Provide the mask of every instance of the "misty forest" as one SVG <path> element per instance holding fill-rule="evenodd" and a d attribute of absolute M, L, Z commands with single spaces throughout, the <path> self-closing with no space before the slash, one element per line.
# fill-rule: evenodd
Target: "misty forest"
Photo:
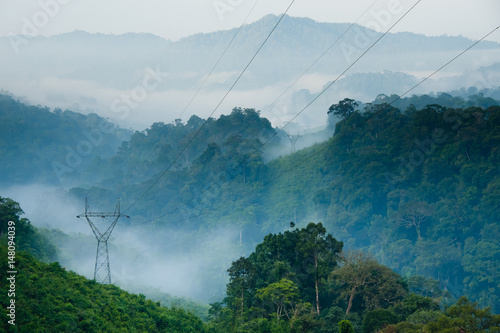
<path fill-rule="evenodd" d="M 271 15 L 237 29 L 198 34 L 174 42 L 149 34 L 109 35 L 79 31 L 48 37 L 17 37 L 18 54 L 6 54 L 0 71 L 0 298 L 2 305 L 0 332 L 320 332 L 500 332 L 500 85 L 500 43 L 448 36 L 432 37 L 410 33 L 379 33 L 357 25 L 320 23 L 304 18 Z M 353 49 L 341 44 L 313 67 L 308 79 L 313 85 L 284 91 L 338 37 L 354 41 L 361 32 L 370 38 L 368 45 Z M 109 280 L 97 278 L 97 264 L 105 242 L 109 259 L 100 270 L 109 273 Z M 212 74 L 210 67 L 228 44 L 228 54 Z M 0 48 L 11 48 L 12 39 L 0 36 Z M 349 73 L 341 72 L 359 59 L 359 66 Z M 133 100 L 139 83 L 146 95 Z"/>

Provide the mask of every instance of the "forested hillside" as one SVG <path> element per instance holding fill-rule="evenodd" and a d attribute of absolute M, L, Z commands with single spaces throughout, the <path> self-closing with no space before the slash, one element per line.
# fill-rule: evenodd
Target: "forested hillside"
<path fill-rule="evenodd" d="M 285 173 L 276 183 L 266 189 L 266 211 L 270 212 L 270 219 L 285 223 L 292 218 L 291 209 L 296 207 L 298 219 L 316 218 L 323 221 L 329 231 L 344 242 L 348 249 L 363 248 L 374 254 L 385 264 L 404 275 L 419 274 L 438 279 L 445 288 L 456 294 L 464 292 L 471 298 L 499 309 L 499 248 L 496 240 L 499 235 L 498 221 L 500 186 L 498 148 L 500 144 L 500 109 L 497 105 L 485 109 L 476 107 L 452 109 L 432 104 L 418 110 L 411 106 L 405 110 L 382 104 L 374 104 L 359 112 L 351 112 L 335 127 L 335 135 L 330 141 L 268 164 L 268 172 L 273 175 L 281 174 L 298 161 L 307 159 L 296 172 Z"/>
<path fill-rule="evenodd" d="M 112 177 L 96 184 L 90 191 L 83 188 L 73 188 L 70 192 L 79 198 L 88 196 L 90 200 L 94 200 L 105 203 L 113 200 L 119 192 L 124 204 L 131 204 L 136 192 L 145 190 L 155 181 L 155 188 L 147 192 L 144 198 L 134 205 L 135 219 L 170 214 L 169 223 L 177 224 L 184 223 L 182 214 L 194 215 L 193 204 L 199 206 L 194 202 L 188 202 L 187 206 L 179 207 L 181 203 L 191 200 L 201 193 L 206 194 L 199 199 L 218 201 L 217 195 L 228 195 L 231 202 L 236 192 L 224 194 L 218 187 L 232 186 L 232 191 L 239 187 L 241 193 L 249 186 L 261 183 L 266 171 L 266 162 L 276 155 L 275 151 L 289 152 L 289 146 L 271 125 L 267 119 L 259 116 L 259 112 L 253 109 L 234 108 L 230 115 L 206 121 L 194 115 L 185 124 L 179 119 L 173 124 L 156 123 L 143 132 L 135 132 L 129 141 L 124 142 L 116 155 L 90 167 L 95 170 L 109 171 Z M 217 186 L 210 186 L 213 182 L 217 182 Z M 261 149 L 266 142 L 266 150 Z M 159 206 L 159 195 L 162 199 Z M 107 198 L 101 193 L 107 193 Z"/>
<path fill-rule="evenodd" d="M 118 128 L 106 120 L 95 114 L 84 115 L 67 110 L 56 109 L 52 111 L 46 107 L 28 105 L 8 95 L 0 94 L 0 155 L 2 159 L 0 166 L 0 184 L 4 186 L 27 184 L 35 182 L 63 185 L 76 184 L 90 184 L 106 175 L 94 172 L 91 174 L 84 171 L 92 161 L 113 156 L 117 150 L 122 141 L 129 138 L 129 131 Z"/>
<path fill-rule="evenodd" d="M 194 115 L 186 122 L 179 120 L 171 124 L 157 123 L 145 131 L 137 132 L 121 144 L 114 156 L 92 159 L 77 177 L 92 179 L 68 190 L 66 195 L 82 202 L 85 197 L 103 207 L 113 207 L 117 198 L 121 198 L 123 207 L 132 218 L 121 222 L 123 227 L 141 230 L 141 236 L 159 253 L 174 257 L 196 249 L 200 251 L 197 258 L 203 262 L 203 278 L 196 283 L 206 286 L 201 297 L 207 300 L 220 297 L 228 262 L 251 253 L 267 234 L 287 231 L 292 220 L 300 229 L 317 220 L 348 250 L 363 250 L 404 278 L 416 275 L 432 278 L 455 298 L 464 295 L 481 306 L 491 306 L 496 314 L 499 310 L 499 226 L 500 178 L 499 174 L 500 108 L 493 99 L 478 95 L 468 100 L 446 94 L 436 97 L 416 96 L 389 105 L 390 98 L 382 95 L 374 103 L 361 105 L 348 99 L 332 104 L 329 114 L 331 136 L 329 140 L 291 154 L 285 137 L 254 109 L 235 108 L 231 114 L 206 121 Z M 232 230 L 236 234 L 205 249 L 199 240 L 222 230 Z M 36 108 L 43 116 L 65 118 L 59 113 Z M 29 173 L 31 166 L 21 164 L 16 173 Z M 27 160 L 28 151 L 19 149 L 17 158 Z M 10 100 L 11 107 L 28 108 Z M 66 143 L 51 146 L 64 151 Z"/>
<path fill-rule="evenodd" d="M 0 332 L 383 333 L 500 333 L 500 52 L 499 1 L 328 1 L 248 1 L 224 0 L 144 2 L 38 0 L 2 2 L 0 14 L 0 234 Z"/>
<path fill-rule="evenodd" d="M 146 299 L 144 295 L 135 295 L 128 293 L 113 285 L 102 285 L 62 268 L 58 262 L 54 262 L 57 257 L 57 249 L 25 218 L 20 218 L 23 212 L 18 203 L 11 199 L 0 197 L 0 254 L 3 259 L 0 263 L 1 274 L 0 300 L 3 307 L 11 304 L 11 299 L 15 300 L 15 317 L 10 317 L 6 311 L 2 311 L 0 328 L 1 332 L 33 332 L 50 331 L 59 332 L 63 331 L 80 332 L 115 332 L 119 331 L 136 332 L 205 332 L 205 326 L 199 318 L 180 307 L 167 308 L 160 306 L 160 302 L 154 302 Z M 8 265 L 8 245 L 15 247 L 13 261 L 16 267 L 15 282 L 7 279 L 7 272 L 12 270 Z M 6 232 L 9 225 L 15 231 L 13 237 Z M 9 324 L 14 318 L 15 325 Z"/>
<path fill-rule="evenodd" d="M 291 223 L 289 230 L 283 233 L 267 235 L 249 256 L 238 258 L 227 270 L 229 278 L 225 300 L 211 304 L 208 319 L 204 322 L 195 315 L 179 307 L 165 308 L 141 295 L 130 294 L 113 285 L 102 285 L 64 269 L 57 262 L 45 263 L 38 259 L 53 251 L 49 242 L 25 219 L 20 219 L 21 209 L 17 203 L 7 198 L 2 198 L 0 205 L 0 222 L 3 227 L 8 220 L 14 222 L 16 233 L 15 241 L 11 240 L 4 231 L 0 237 L 0 256 L 7 257 L 7 243 L 18 242 L 15 257 L 16 269 L 15 282 L 2 283 L 0 301 L 5 306 L 15 300 L 15 312 L 3 313 L 0 329 L 6 332 L 70 331 L 75 332 L 260 332 L 375 332 L 381 330 L 385 332 L 449 332 L 457 330 L 476 332 L 494 332 L 500 327 L 500 316 L 492 314 L 489 308 L 483 309 L 463 296 L 455 305 L 450 305 L 450 294 L 439 289 L 436 281 L 417 276 L 404 279 L 363 252 L 344 253 L 342 243 L 329 234 L 321 223 L 310 223 L 301 230 Z M 6 260 L 2 260 L 0 278 L 5 281 L 9 268 Z"/>
<path fill-rule="evenodd" d="M 259 135 L 242 130 L 258 123 L 258 114 L 248 110 L 235 110 L 231 116 L 208 122 L 215 127 L 206 126 L 203 141 L 196 141 L 201 155 L 191 160 L 185 157 L 176 161 L 182 165 L 169 169 L 161 178 L 159 173 L 143 184 L 120 185 L 120 193 L 108 190 L 105 197 L 99 189 L 75 189 L 71 192 L 80 197 L 91 196 L 102 201 L 120 195 L 129 204 L 138 197 L 137 192 L 147 194 L 132 208 L 138 222 L 155 224 L 160 230 L 156 236 L 161 240 L 161 232 L 171 227 L 199 230 L 229 223 L 242 231 L 246 248 L 250 249 L 268 232 L 282 231 L 291 220 L 301 225 L 313 220 L 322 221 L 328 230 L 345 243 L 348 249 L 364 249 L 376 255 L 379 260 L 403 275 L 418 274 L 439 280 L 444 288 L 457 295 L 464 293 L 484 305 L 490 305 L 498 309 L 498 268 L 499 248 L 494 240 L 498 238 L 499 158 L 499 106 L 452 108 L 432 104 L 418 109 L 412 105 L 403 110 L 383 103 L 368 104 L 364 109 L 357 111 L 353 101 L 352 109 L 332 130 L 332 138 L 328 141 L 266 163 L 261 149 L 255 150 L 263 140 L 253 141 Z M 148 151 L 158 142 L 157 136 L 136 133 L 125 147 L 133 147 L 141 143 L 150 149 L 137 149 L 138 153 Z M 173 158 L 158 152 L 152 159 L 166 168 Z M 225 132 L 220 127 L 225 119 L 232 119 Z M 151 191 L 146 191 L 154 179 L 160 179 Z M 163 142 L 157 151 L 171 151 Z M 134 157 L 133 148 L 120 151 Z M 266 133 L 274 133 L 269 126 Z"/>
<path fill-rule="evenodd" d="M 210 311 L 212 320 L 210 324 L 219 332 L 316 332 L 320 333 L 353 332 L 453 332 L 463 330 L 467 332 L 492 332 L 500 329 L 500 316 L 491 314 L 491 309 L 482 309 L 462 296 L 455 305 L 450 305 L 450 294 L 440 290 L 435 282 L 415 275 L 405 279 L 363 252 L 342 252 L 343 244 L 328 234 L 322 224 L 309 223 L 305 228 L 297 229 L 292 223 L 289 230 L 283 233 L 267 235 L 249 256 L 234 261 L 228 271 L 230 277 L 224 301 L 212 304 Z"/>
<path fill-rule="evenodd" d="M 2 331 L 9 332 L 38 332 L 42 331 L 101 332 L 204 332 L 204 325 L 200 319 L 181 308 L 169 308 L 161 307 L 159 302 L 154 302 L 146 299 L 144 295 L 135 295 L 128 293 L 113 285 L 100 285 L 73 272 L 68 272 L 57 263 L 46 264 L 23 252 L 16 255 L 19 273 L 16 280 L 16 327 L 8 324 L 9 318 L 4 310 L 1 317 L 2 323 Z M 2 304 L 8 303 L 7 295 L 8 285 L 3 283 L 1 289 Z M 7 268 L 6 261 L 2 259 L 2 280 L 5 281 Z M 3 257 L 7 256 L 6 246 L 2 245 L 0 253 Z"/>

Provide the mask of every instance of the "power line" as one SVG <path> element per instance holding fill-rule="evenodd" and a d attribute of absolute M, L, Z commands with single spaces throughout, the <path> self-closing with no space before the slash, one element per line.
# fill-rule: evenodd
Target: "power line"
<path fill-rule="evenodd" d="M 320 97 L 362 58 L 384 37 L 416 6 L 422 1 L 419 0 L 409 9 L 386 31 L 352 63 L 333 81 L 331 82 L 317 95 L 300 111 L 280 129 L 276 132 L 261 145 L 259 147 L 249 154 L 250 156 L 254 154 L 261 149 L 280 133 L 288 125 L 308 108 Z M 177 206 L 176 208 L 165 215 L 169 214 L 175 211 L 189 202 L 195 199 L 203 194 L 219 183 L 224 178 L 224 173 L 216 182 L 212 183 L 209 187 L 202 191 L 197 195 L 190 200 Z M 340 37 L 306 70 L 306 72 L 325 54 L 337 43 Z M 249 157 L 247 157 L 234 168 L 237 168 L 247 161 Z M 358 18 L 358 20 L 373 6 L 375 2 Z M 340 36 L 342 37 L 355 23 L 354 23 Z M 306 73 L 304 72 L 301 76 L 302 76 Z M 299 80 L 297 79 L 295 82 Z"/>
<path fill-rule="evenodd" d="M 214 109 L 207 119 L 198 129 L 193 137 L 189 140 L 187 144 L 176 157 L 171 163 L 153 183 L 149 187 L 146 191 L 141 194 L 138 199 L 133 202 L 125 211 L 127 211 L 139 202 L 159 181 L 168 171 L 174 164 L 177 160 L 184 152 L 187 148 L 194 140 L 198 135 L 209 120 L 211 116 L 215 113 L 239 81 L 254 60 L 260 52 L 272 34 L 276 29 L 280 23 L 295 1 L 296 0 L 292 0 L 284 13 L 280 17 L 274 26 L 265 39 L 261 44 L 250 60 L 238 76 L 237 78 L 223 97 Z"/>
<path fill-rule="evenodd" d="M 361 124 L 367 123 L 373 118 L 383 112 L 386 108 L 390 106 L 415 89 L 423 83 L 453 62 L 471 49 L 490 35 L 500 28 L 500 25 L 487 34 L 454 57 L 447 62 L 432 73 L 423 79 L 393 100 L 392 102 L 388 103 L 386 107 L 379 110 L 368 116 Z M 337 137 L 331 142 L 327 145 L 318 150 L 302 161 L 291 167 L 287 170 L 280 174 L 272 178 L 267 182 L 263 185 L 266 185 L 277 179 L 281 177 L 285 174 L 295 169 L 302 164 L 320 152 L 329 147 L 335 143 L 341 138 L 348 134 L 352 133 L 356 128 L 351 128 L 350 130 Z"/>
<path fill-rule="evenodd" d="M 314 61 L 308 68 L 304 70 L 304 72 L 285 89 L 276 99 L 263 110 L 261 114 L 265 112 L 269 109 L 300 80 L 311 68 L 315 65 L 336 45 L 338 41 L 342 39 L 344 35 L 354 27 L 357 23 L 379 0 L 375 0 L 345 31 Z"/>
<path fill-rule="evenodd" d="M 386 105 L 386 107 L 380 109 L 367 117 L 361 124 L 365 124 L 378 115 L 387 109 L 387 107 L 391 106 L 396 102 L 408 94 L 436 74 L 481 42 L 500 28 L 500 26 L 498 26 L 485 35 L 483 37 L 472 44 L 429 75 L 410 88 L 402 94 Z M 255 188 L 251 190 L 237 199 L 240 200 L 253 193 L 261 189 L 265 186 L 280 178 L 286 174 L 294 170 L 318 154 L 336 143 L 342 138 L 350 133 L 354 132 L 355 128 L 351 128 L 351 129 L 331 139 L 330 142 L 295 164 L 281 173 L 270 179 L 264 182 L 262 187 Z M 223 207 L 233 204 L 233 202 L 227 202 L 229 203 L 222 204 L 211 210 L 206 211 L 192 218 L 198 218 L 202 216 L 218 210 Z M 160 218 L 168 214 L 164 214 L 156 218 Z"/>
<path fill-rule="evenodd" d="M 261 113 L 262 114 L 268 110 L 273 105 L 287 92 L 324 56 L 328 53 L 347 32 L 353 28 L 357 23 L 374 5 L 378 0 L 376 0 L 357 18 L 355 22 L 354 22 L 323 52 L 309 67 L 304 70 L 302 74 L 287 87 L 275 100 L 264 109 Z M 201 192 L 190 200 L 187 202 L 191 201 L 200 196 L 218 183 L 223 179 L 223 174 L 220 179 L 206 189 Z M 243 161 L 238 164 L 235 168 L 237 168 L 247 161 L 249 158 L 245 158 Z M 255 154 L 254 153 L 261 148 L 266 144 L 264 144 L 249 155 Z M 174 211 L 180 207 L 186 204 L 185 202 L 177 207 Z M 239 133 L 241 133 L 249 127 L 247 126 Z M 225 171 L 227 174 L 228 172 L 226 169 Z"/>
<path fill-rule="evenodd" d="M 242 23 L 235 33 L 232 37 L 230 41 L 213 66 L 208 74 L 200 85 L 183 110 L 177 118 L 181 118 L 182 116 L 187 110 L 194 100 L 195 100 L 199 93 L 213 73 L 216 68 L 229 49 L 247 21 L 253 11 L 260 0 L 256 0 L 254 4 Z M 150 153 L 137 165 L 132 173 L 133 175 L 137 171 L 138 167 L 142 165 L 147 161 L 166 139 L 170 133 L 170 131 L 166 132 L 158 142 Z"/>
<path fill-rule="evenodd" d="M 312 64 L 305 69 L 298 78 L 291 83 L 279 96 L 260 113 L 261 115 L 269 109 L 304 76 L 307 72 L 323 58 L 343 37 L 346 33 L 354 27 L 357 23 L 379 0 L 375 0 L 351 25 L 338 37 L 336 39 L 319 57 L 315 59 Z M 223 179 L 223 174 L 220 179 L 214 184 L 210 186 L 205 190 L 204 190 L 190 200 L 188 202 L 193 200 L 205 192 L 218 183 Z M 237 168 L 247 161 L 248 157 L 234 167 Z M 265 144 L 251 153 L 250 155 L 254 154 L 257 151 L 262 148 Z M 246 126 L 243 130 L 239 131 L 241 135 L 249 126 Z M 186 204 L 184 203 L 177 207 L 174 211 L 181 206 Z M 227 169 L 225 172 L 228 173 Z"/>
<path fill-rule="evenodd" d="M 319 93 L 300 111 L 291 119 L 278 131 L 276 132 L 275 137 L 279 133 L 294 120 L 299 116 L 327 91 L 334 84 L 343 76 L 377 44 L 384 37 L 403 19 L 423 0 L 419 0 L 407 11 L 386 31 L 373 43 L 352 63 L 334 80 L 331 82 Z M 262 146 L 266 145 L 272 138 L 272 137 L 266 141 Z"/>
<path fill-rule="evenodd" d="M 184 113 L 185 113 L 192 103 L 195 100 L 199 93 L 213 73 L 218 66 L 220 62 L 225 55 L 245 24 L 256 6 L 260 0 L 256 0 L 253 6 L 236 32 L 214 65 L 197 90 L 181 113 L 177 118 L 181 118 Z M 165 140 L 169 132 L 164 135 L 151 152 L 144 160 L 141 164 L 142 164 L 151 157 L 151 156 Z"/>

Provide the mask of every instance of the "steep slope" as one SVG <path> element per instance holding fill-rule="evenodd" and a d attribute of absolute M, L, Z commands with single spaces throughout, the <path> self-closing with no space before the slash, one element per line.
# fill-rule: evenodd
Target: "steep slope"
<path fill-rule="evenodd" d="M 334 137 L 330 141 L 270 163 L 268 177 L 272 179 L 300 163 L 293 172 L 286 173 L 264 191 L 262 203 L 271 224 L 280 221 L 282 227 L 294 218 L 294 210 L 298 221 L 321 220 L 330 232 L 345 243 L 348 248 L 363 248 L 378 255 L 381 261 L 404 275 L 419 274 L 438 279 L 445 288 L 458 295 L 463 291 L 470 297 L 496 309 L 500 306 L 497 296 L 498 278 L 499 247 L 493 241 L 498 235 L 498 185 L 499 179 L 500 107 L 453 109 L 431 104 L 419 111 L 411 106 L 405 111 L 379 104 L 368 107 L 365 113 L 354 113 L 347 119 L 337 124 Z"/>
<path fill-rule="evenodd" d="M 394 97 L 382 96 L 363 110 L 353 113 L 330 129 L 333 138 L 326 142 L 268 162 L 264 157 L 268 152 L 256 148 L 276 132 L 268 121 L 252 109 L 235 109 L 231 115 L 209 120 L 202 129 L 202 118 L 194 117 L 185 124 L 156 124 L 146 131 L 136 133 L 122 145 L 117 155 L 89 166 L 90 175 L 107 175 L 106 179 L 92 187 L 83 185 L 70 190 L 69 195 L 82 202 L 86 197 L 102 207 L 112 207 L 119 196 L 132 219 L 123 221 L 120 226 L 136 231 L 145 241 L 147 250 L 179 260 L 183 264 L 188 262 L 204 271 L 203 282 L 199 279 L 194 283 L 204 299 L 219 297 L 225 281 L 223 276 L 226 264 L 239 255 L 247 253 L 269 232 L 283 232 L 292 220 L 301 226 L 311 221 L 322 221 L 328 230 L 349 249 L 365 249 L 376 255 L 381 262 L 405 276 L 419 274 L 439 280 L 446 289 L 457 295 L 464 294 L 483 305 L 499 306 L 498 282 L 499 250 L 494 241 L 498 236 L 499 126 L 499 108 L 493 99 L 478 95 L 468 100 L 444 94 L 436 97 L 416 96 L 400 101 L 402 110 L 382 103 Z M 169 170 L 165 171 L 196 131 L 201 129 L 200 136 Z M 280 142 L 271 142 L 265 147 L 279 147 Z M 142 255 L 139 265 L 149 265 Z M 450 108 L 434 104 L 442 102 Z M 133 251 L 126 245 L 122 250 Z"/>
<path fill-rule="evenodd" d="M 101 285 L 64 269 L 57 263 L 46 264 L 39 261 L 27 253 L 17 252 L 16 257 L 18 273 L 15 282 L 16 289 L 15 304 L 15 326 L 11 326 L 8 322 L 13 319 L 4 311 L 2 315 L 2 328 L 5 332 L 32 331 L 62 331 L 95 332 L 133 331 L 138 332 L 205 332 L 204 325 L 200 319 L 180 308 L 165 308 L 156 303 L 146 299 L 144 295 L 135 295 L 128 293 L 113 285 Z M 9 284 L 2 284 L 1 291 L 1 303 L 5 306 L 13 299 L 8 297 Z M 6 260 L 2 260 L 1 267 L 1 279 L 5 281 L 8 269 Z M 1 245 L 0 252 L 3 258 L 7 257 L 7 246 Z"/>
<path fill-rule="evenodd" d="M 170 171 L 148 192 L 155 177 L 145 183 L 122 188 L 119 194 L 129 205 L 142 193 L 146 193 L 130 212 L 138 220 L 135 224 L 155 225 L 155 242 L 170 238 L 169 230 L 204 230 L 200 235 L 222 226 L 238 230 L 246 252 L 267 233 L 285 230 L 291 220 L 301 224 L 311 221 L 323 221 L 329 231 L 345 243 L 348 249 L 365 249 L 377 255 L 380 261 L 404 275 L 419 274 L 439 280 L 445 288 L 458 295 L 463 293 L 484 305 L 499 306 L 497 295 L 488 291 L 497 288 L 498 265 L 489 265 L 500 260 L 498 248 L 492 241 L 497 234 L 499 162 L 498 158 L 500 110 L 498 106 L 449 108 L 434 104 L 418 109 L 413 106 L 441 100 L 451 105 L 491 105 L 494 100 L 477 96 L 468 101 L 447 95 L 435 98 L 428 96 L 408 98 L 401 102 L 401 106 L 409 105 L 405 111 L 382 103 L 389 97 L 380 96 L 379 100 L 337 124 L 334 137 L 328 141 L 266 163 L 258 156 L 243 166 L 251 151 L 239 140 L 234 141 L 236 151 L 214 143 L 215 138 L 207 134 L 206 151 L 185 168 Z M 109 200 L 110 192 L 90 188 L 72 190 L 81 199 L 88 195 L 98 202 Z M 164 244 L 166 254 L 196 243 L 196 239 L 180 238 Z M 236 246 L 238 241 L 233 238 L 231 245 Z"/>
<path fill-rule="evenodd" d="M 11 306 L 9 310 L 2 313 L 2 321 L 0 328 L 2 332 L 68 331 L 83 332 L 112 332 L 121 330 L 132 331 L 171 332 L 205 332 L 204 325 L 197 316 L 183 309 L 188 308 L 206 316 L 206 307 L 171 296 L 152 289 L 144 288 L 144 292 L 148 295 L 148 299 L 154 299 L 159 302 L 148 301 L 143 294 L 135 295 L 128 293 L 113 285 L 100 285 L 77 274 L 66 270 L 57 262 L 60 252 L 51 242 L 56 231 L 41 233 L 39 229 L 32 226 L 29 220 L 19 217 L 24 213 L 18 203 L 11 199 L 0 197 L 0 253 L 5 260 L 0 261 L 0 278 L 3 282 L 0 288 L 1 294 L 0 301 L 3 307 Z M 170 305 L 170 309 L 160 306 L 160 301 L 165 305 Z"/>
<path fill-rule="evenodd" d="M 282 233 L 267 235 L 248 257 L 241 257 L 233 262 L 228 270 L 230 278 L 224 300 L 211 305 L 212 322 L 219 332 L 247 331 L 252 332 L 309 332 L 314 333 L 359 332 L 369 333 L 380 332 L 400 332 L 415 333 L 424 331 L 437 332 L 467 331 L 492 332 L 500 326 L 500 315 L 493 315 L 490 308 L 482 309 L 475 303 L 462 296 L 455 305 L 448 292 L 440 290 L 437 281 L 416 276 L 405 279 L 377 261 L 368 254 L 358 251 L 342 253 L 342 244 L 329 234 L 321 223 L 310 223 L 305 227 L 300 229 L 291 224 L 290 229 Z M 347 325 L 351 330 L 336 329 Z M 438 305 L 445 306 L 445 311 Z"/>

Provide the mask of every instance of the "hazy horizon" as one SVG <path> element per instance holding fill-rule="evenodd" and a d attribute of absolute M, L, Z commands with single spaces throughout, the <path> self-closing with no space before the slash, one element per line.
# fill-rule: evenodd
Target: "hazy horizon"
<path fill-rule="evenodd" d="M 40 21 L 37 35 L 48 36 L 79 30 L 104 33 L 119 34 L 130 32 L 151 33 L 173 41 L 201 32 L 206 33 L 239 27 L 249 14 L 247 23 L 254 23 L 269 14 L 279 15 L 285 11 L 290 1 L 279 0 L 264 4 L 257 1 L 238 1 L 216 0 L 200 3 L 194 0 L 180 2 L 164 1 L 160 3 L 150 0 L 139 3 L 128 1 L 108 1 L 104 3 L 96 1 L 74 2 L 67 0 L 55 0 L 22 2 L 4 0 L 1 5 L 5 8 L 0 14 L 0 20 L 4 23 L 0 29 L 0 36 L 19 34 L 27 20 L 31 22 Z M 493 0 L 482 0 L 473 2 L 465 0 L 456 1 L 444 0 L 438 2 L 422 1 L 400 26 L 395 28 L 395 32 L 406 31 L 432 36 L 451 35 L 477 39 L 500 24 L 496 15 L 500 11 L 500 2 Z M 385 8 L 402 6 L 409 7 L 418 1 L 386 1 L 361 0 L 354 3 L 332 3 L 319 0 L 305 2 L 295 1 L 288 14 L 295 17 L 307 17 L 319 22 L 332 23 L 353 23 L 368 7 L 375 11 Z M 500 34 L 489 36 L 489 40 L 500 42 Z M 370 20 L 365 17 L 360 20 L 361 25 L 369 26 Z M 39 12 L 46 12 L 49 18 L 45 21 Z M 475 22 L 473 24 L 463 24 L 463 20 Z"/>
<path fill-rule="evenodd" d="M 86 114 L 96 113 L 125 128 L 143 130 L 155 122 L 169 123 L 181 117 L 185 122 L 193 113 L 205 119 L 213 111 L 277 19 L 277 17 L 267 17 L 244 27 L 211 75 L 207 76 L 235 32 L 221 31 L 207 35 L 197 35 L 175 42 L 135 35 L 104 35 L 71 33 L 65 36 L 36 39 L 6 37 L 0 38 L 0 49 L 4 49 L 6 66 L 0 72 L 0 88 L 37 105 L 66 109 Z M 366 102 L 372 100 L 379 94 L 400 94 L 418 79 L 422 79 L 472 43 L 464 38 L 432 37 L 391 33 L 343 76 L 339 76 L 376 38 L 376 34 L 356 25 L 312 68 L 281 98 L 272 104 L 326 48 L 348 28 L 348 24 L 326 24 L 307 19 L 295 17 L 290 13 L 272 35 L 262 52 L 213 115 L 229 114 L 234 107 L 254 108 L 263 111 L 275 126 L 281 126 L 287 122 L 332 80 L 341 79 L 318 101 L 296 120 L 305 128 L 315 128 L 325 123 L 327 109 L 333 103 L 347 96 Z M 500 72 L 495 68 L 485 77 L 483 69 L 494 66 L 499 56 L 500 43 L 483 42 L 421 86 L 414 93 L 428 93 L 472 87 L 495 88 L 500 85 Z M 386 30 L 409 9 L 410 2 L 390 2 L 383 7 L 384 2 L 377 1 L 363 19 L 375 30 Z M 146 89 L 146 94 L 130 101 L 130 94 L 144 90 L 145 79 L 151 89 Z M 419 44 L 422 49 L 417 53 L 411 51 L 412 44 Z M 355 75 L 365 75 L 365 84 L 359 86 L 360 77 Z M 402 54 L 393 59 L 391 48 Z M 400 24 L 414 14 L 413 9 Z M 195 100 L 190 101 L 201 86 Z M 297 42 L 304 46 L 300 49 L 296 47 Z M 372 85 L 370 78 L 379 82 Z M 448 49 L 443 49 L 444 42 L 448 45 Z M 277 54 L 281 59 L 277 64 Z"/>

